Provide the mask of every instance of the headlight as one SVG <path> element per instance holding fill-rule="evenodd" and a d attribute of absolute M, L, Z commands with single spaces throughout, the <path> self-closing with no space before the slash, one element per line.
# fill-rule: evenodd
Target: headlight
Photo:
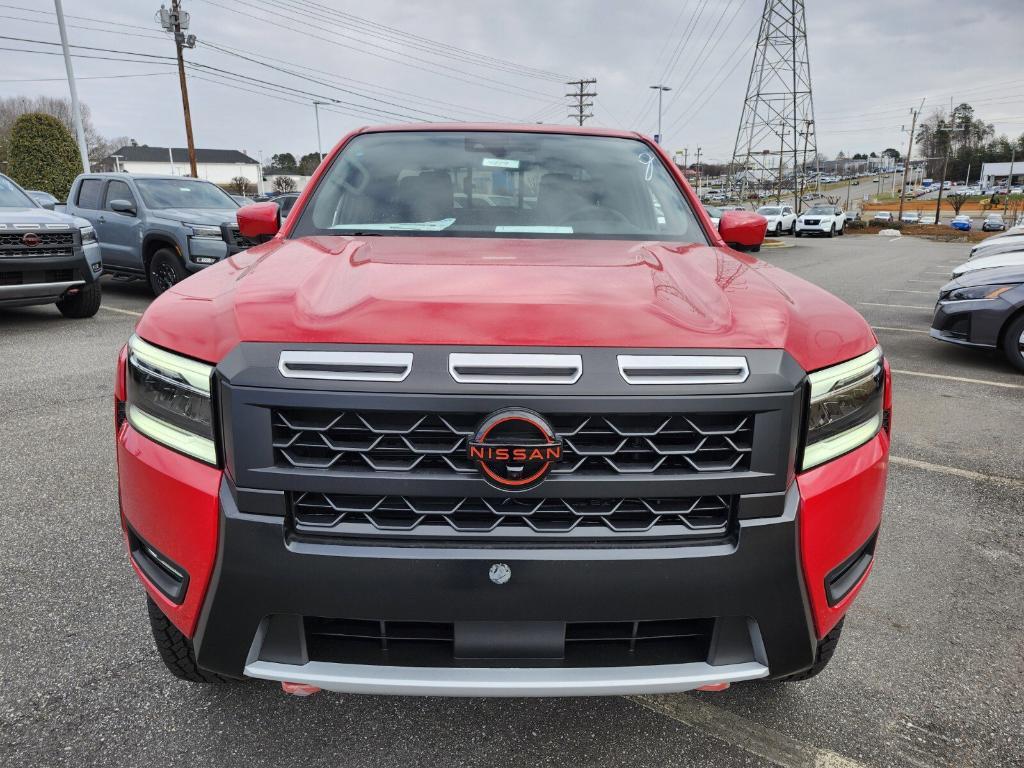
<path fill-rule="evenodd" d="M 1002 285 L 989 285 L 975 286 L 955 289 L 946 296 L 946 300 L 954 301 L 965 300 L 994 299 L 1018 286 L 1015 284 L 1004 284 Z"/>
<path fill-rule="evenodd" d="M 881 348 L 877 347 L 870 352 L 846 362 L 809 375 L 810 399 L 802 467 L 805 470 L 831 460 L 856 448 L 873 438 L 882 426 L 883 420 L 884 368 Z"/>
<path fill-rule="evenodd" d="M 175 450 L 211 464 L 218 463 L 214 438 L 213 415 L 210 396 L 213 367 L 160 349 L 133 335 L 128 344 L 127 387 L 127 420 L 138 432 Z"/>
<path fill-rule="evenodd" d="M 92 226 L 88 226 L 80 228 L 81 242 L 84 244 L 95 242 L 97 241 L 96 233 Z"/>
<path fill-rule="evenodd" d="M 222 240 L 222 233 L 220 227 L 193 224 L 188 225 L 191 231 L 191 236 L 195 238 L 213 239 Z"/>

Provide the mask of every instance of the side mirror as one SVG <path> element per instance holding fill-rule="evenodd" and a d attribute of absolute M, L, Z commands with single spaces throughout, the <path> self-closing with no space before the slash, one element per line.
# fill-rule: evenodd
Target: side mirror
<path fill-rule="evenodd" d="M 240 234 L 244 237 L 255 240 L 276 235 L 280 228 L 281 217 L 278 204 L 273 202 L 252 203 L 239 209 L 236 214 Z"/>
<path fill-rule="evenodd" d="M 110 201 L 109 206 L 112 211 L 132 216 L 136 216 L 137 212 L 136 206 L 128 200 L 120 199 L 117 199 Z"/>
<path fill-rule="evenodd" d="M 759 251 L 761 246 L 764 241 L 767 229 L 767 218 L 756 213 L 741 211 L 724 211 L 719 224 L 719 233 L 726 244 L 737 250 L 755 252 Z"/>
<path fill-rule="evenodd" d="M 56 202 L 45 201 L 40 203 L 41 207 L 47 210 L 53 211 L 55 208 Z"/>

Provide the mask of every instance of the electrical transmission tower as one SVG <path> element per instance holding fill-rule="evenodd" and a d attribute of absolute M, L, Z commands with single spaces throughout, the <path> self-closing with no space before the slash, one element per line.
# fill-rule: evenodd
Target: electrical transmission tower
<path fill-rule="evenodd" d="M 741 198 L 745 198 L 749 186 L 781 198 L 784 188 L 792 187 L 798 213 L 800 208 L 800 186 L 805 183 L 808 161 L 817 155 L 804 0 L 765 0 L 762 18 L 732 159 L 732 168 L 740 177 Z"/>
<path fill-rule="evenodd" d="M 583 79 L 575 81 L 568 81 L 567 85 L 574 86 L 578 89 L 565 95 L 570 101 L 570 109 L 576 111 L 570 113 L 568 117 L 577 121 L 579 126 L 583 125 L 586 119 L 593 117 L 593 113 L 586 111 L 593 106 L 593 101 L 586 101 L 597 96 L 597 92 L 589 92 L 586 87 L 596 85 L 597 79 Z"/>

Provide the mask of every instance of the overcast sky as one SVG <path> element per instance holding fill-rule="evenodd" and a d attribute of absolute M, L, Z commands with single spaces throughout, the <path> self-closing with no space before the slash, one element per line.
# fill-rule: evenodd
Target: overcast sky
<path fill-rule="evenodd" d="M 597 77 L 594 123 L 654 133 L 657 117 L 649 85 L 661 80 L 675 89 L 665 95 L 664 144 L 670 150 L 701 147 L 707 160 L 728 160 L 735 138 L 763 0 L 431 0 L 183 0 L 201 45 L 186 53 L 187 60 L 221 70 L 191 71 L 189 81 L 195 137 L 199 147 L 244 149 L 252 156 L 288 151 L 297 155 L 317 149 L 312 100 L 339 100 L 320 112 L 324 150 L 356 126 L 418 118 L 567 122 L 562 78 Z M 953 99 L 975 104 L 977 115 L 1012 136 L 1024 132 L 1024 1 L 964 2 L 960 0 L 808 1 L 807 20 L 819 152 L 879 152 L 890 145 L 905 150 L 910 108 L 926 98 L 925 114 Z M 173 62 L 158 58 L 139 63 L 76 58 L 79 92 L 103 135 L 128 135 L 148 145 L 185 145 L 181 101 Z M 158 0 L 63 0 L 72 44 L 172 57 L 174 44 L 153 19 Z M 0 50 L 0 95 L 29 94 L 68 95 L 61 57 Z M 0 35 L 58 42 L 50 0 L 1 0 Z M 227 47 L 281 69 L 307 68 L 305 80 L 203 45 Z M 60 50 L 52 46 L 4 40 L 1 47 Z M 384 25 L 428 39 L 420 43 L 364 22 Z M 474 60 L 429 40 L 477 53 Z M 273 92 L 241 76 L 285 88 Z M 79 49 L 80 54 L 114 57 L 123 55 Z"/>

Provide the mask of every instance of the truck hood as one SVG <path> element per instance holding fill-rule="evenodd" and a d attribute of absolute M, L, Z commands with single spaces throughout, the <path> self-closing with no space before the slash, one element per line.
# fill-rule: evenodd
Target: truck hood
<path fill-rule="evenodd" d="M 784 348 L 808 371 L 865 353 L 877 343 L 865 319 L 843 302 L 815 286 L 756 259 L 722 247 L 652 242 L 382 236 L 378 237 L 316 237 L 274 241 L 236 255 L 183 281 L 154 301 L 139 323 L 138 333 L 151 342 L 215 364 L 241 341 L 394 345 L 594 346 L 628 348 Z"/>
<path fill-rule="evenodd" d="M 88 221 L 63 213 L 52 211 L 39 207 L 27 207 L 10 208 L 4 207 L 0 208 L 0 229 L 9 227 L 18 228 L 30 228 L 34 226 L 44 227 L 48 225 L 61 225 L 69 227 L 82 227 L 90 225 Z"/>
<path fill-rule="evenodd" d="M 232 222 L 236 220 L 237 209 L 205 209 L 180 208 L 176 209 L 156 209 L 152 211 L 153 215 L 177 222 L 189 223 L 218 226 L 225 222 Z"/>

